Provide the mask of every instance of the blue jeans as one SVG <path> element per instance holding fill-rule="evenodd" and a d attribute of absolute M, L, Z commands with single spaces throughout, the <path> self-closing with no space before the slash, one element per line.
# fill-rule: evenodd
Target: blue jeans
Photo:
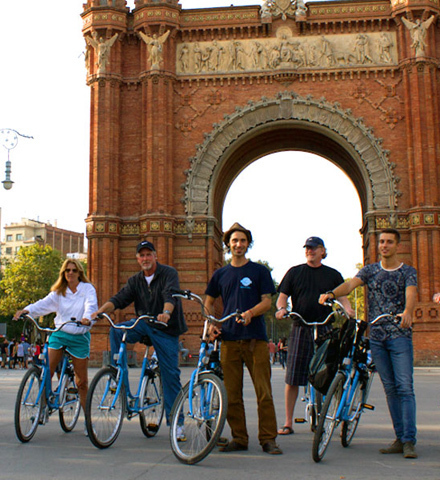
<path fill-rule="evenodd" d="M 416 443 L 416 406 L 413 382 L 413 350 L 412 339 L 407 337 L 400 337 L 395 339 L 390 339 L 382 341 L 370 340 L 370 346 L 374 362 L 383 384 L 392 421 L 396 437 L 403 443 L 408 442 Z"/>
<path fill-rule="evenodd" d="M 178 366 L 179 351 L 178 344 L 178 337 L 167 334 L 162 331 L 153 328 L 141 320 L 134 329 L 128 330 L 126 339 L 127 343 L 135 343 L 139 341 L 147 334 L 150 338 L 158 358 L 162 380 L 164 396 L 164 403 L 167 423 L 169 426 L 169 418 L 174 401 L 181 389 L 180 374 L 180 370 Z M 115 364 L 114 358 L 114 354 L 118 353 L 124 331 L 123 330 L 111 328 L 110 333 L 111 359 L 112 364 Z M 132 325 L 135 320 L 132 320 L 119 325 Z"/>

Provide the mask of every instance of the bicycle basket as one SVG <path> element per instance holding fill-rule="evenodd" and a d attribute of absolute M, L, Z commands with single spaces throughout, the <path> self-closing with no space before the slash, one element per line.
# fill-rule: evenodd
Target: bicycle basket
<path fill-rule="evenodd" d="M 334 377 L 337 372 L 339 364 L 339 330 L 335 330 L 331 336 L 322 343 L 313 356 L 309 366 L 309 372 L 308 379 L 315 389 L 325 395 L 327 392 Z"/>

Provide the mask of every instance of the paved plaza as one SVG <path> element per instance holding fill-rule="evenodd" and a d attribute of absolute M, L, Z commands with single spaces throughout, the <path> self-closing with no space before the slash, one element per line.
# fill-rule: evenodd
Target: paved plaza
<path fill-rule="evenodd" d="M 262 452 L 257 439 L 257 421 L 254 392 L 250 380 L 246 376 L 245 393 L 250 441 L 248 452 L 222 453 L 215 449 L 205 460 L 194 466 L 183 465 L 172 454 L 169 443 L 168 429 L 164 423 L 156 437 L 149 439 L 143 436 L 137 418 L 124 422 L 120 436 L 111 448 L 104 450 L 96 449 L 84 435 L 82 413 L 76 430 L 69 434 L 62 432 L 56 413 L 51 417 L 48 424 L 39 427 L 34 438 L 28 444 L 21 444 L 15 436 L 13 415 L 16 394 L 24 370 L 0 370 L 0 480 L 31 480 L 58 478 L 65 480 L 112 479 L 133 480 L 143 479 L 166 480 L 174 478 L 179 480 L 207 478 L 214 480 L 291 478 L 301 480 L 403 479 L 440 480 L 440 368 L 416 368 L 416 384 L 419 458 L 415 460 L 404 459 L 401 455 L 380 455 L 377 450 L 394 439 L 380 380 L 375 379 L 369 401 L 377 407 L 374 412 L 365 411 L 351 447 L 345 449 L 341 446 L 338 429 L 322 462 L 316 465 L 311 458 L 312 435 L 307 424 L 296 424 L 294 435 L 277 437 L 284 452 L 283 456 L 271 456 Z M 280 426 L 284 417 L 284 401 L 283 397 L 284 377 L 282 368 L 276 364 L 273 369 L 273 387 L 277 414 Z M 183 382 L 188 379 L 191 369 L 185 366 L 182 371 Z M 302 416 L 303 404 L 299 403 L 295 415 Z M 135 378 L 140 369 L 130 369 L 130 375 Z M 91 379 L 97 370 L 92 368 L 89 373 Z M 224 433 L 230 434 L 227 426 Z"/>

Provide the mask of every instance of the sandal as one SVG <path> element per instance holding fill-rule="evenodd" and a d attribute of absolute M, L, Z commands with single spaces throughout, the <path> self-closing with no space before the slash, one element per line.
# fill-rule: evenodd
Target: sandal
<path fill-rule="evenodd" d="M 278 435 L 289 435 L 294 434 L 294 430 L 290 427 L 288 426 L 284 426 L 279 430 L 278 431 Z"/>

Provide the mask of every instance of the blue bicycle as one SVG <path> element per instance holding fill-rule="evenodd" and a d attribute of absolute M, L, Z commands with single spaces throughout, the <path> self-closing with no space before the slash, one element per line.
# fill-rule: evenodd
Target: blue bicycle
<path fill-rule="evenodd" d="M 368 325 L 364 320 L 350 319 L 354 324 L 353 333 L 347 353 L 341 360 L 338 371 L 328 390 L 321 412 L 317 428 L 315 432 L 312 450 L 312 456 L 315 462 L 320 462 L 324 456 L 336 427 L 342 422 L 341 440 L 342 446 L 348 447 L 354 436 L 362 414 L 365 409 L 374 411 L 374 406 L 367 403 L 370 390 L 374 376 L 375 370 L 369 347 L 369 340 L 363 336 Z M 343 310 L 343 306 L 335 299 L 328 302 Z M 374 323 L 387 315 L 381 315 L 370 323 Z"/>
<path fill-rule="evenodd" d="M 202 299 L 197 295 L 187 290 L 172 294 L 174 296 L 194 301 L 200 304 L 204 323 L 197 366 L 192 373 L 190 380 L 182 389 L 174 402 L 170 416 L 170 441 L 172 450 L 177 459 L 185 464 L 194 464 L 202 460 L 210 453 L 217 443 L 221 435 L 225 423 L 227 411 L 227 395 L 223 380 L 223 376 L 220 363 L 219 339 L 210 339 L 209 326 L 216 323 L 221 323 L 233 318 L 240 318 L 240 312 L 235 312 L 221 319 L 206 314 Z"/>
<path fill-rule="evenodd" d="M 98 371 L 91 383 L 86 400 L 86 426 L 90 441 L 98 448 L 107 448 L 113 444 L 121 431 L 124 415 L 130 420 L 133 416 L 139 415 L 141 430 L 146 437 L 152 437 L 156 435 L 162 422 L 164 411 L 163 389 L 159 365 L 154 357 L 153 361 L 148 360 L 148 347 L 152 345 L 150 338 L 145 336 L 142 341 L 147 347 L 144 355 L 136 394 L 131 392 L 130 387 L 127 360 L 127 350 L 126 341 L 127 331 L 135 327 L 139 321 L 143 321 L 166 328 L 166 324 L 148 315 L 141 315 L 131 326 L 115 324 L 109 316 L 103 313 L 97 318 L 105 318 L 114 328 L 124 330 L 119 352 L 116 356 L 116 366 L 107 366 Z"/>
<path fill-rule="evenodd" d="M 80 400 L 73 369 L 69 356 L 66 351 L 62 359 L 58 387 L 53 391 L 49 364 L 48 339 L 51 333 L 61 330 L 67 324 L 74 323 L 82 327 L 80 322 L 73 320 L 54 329 L 41 327 L 35 319 L 28 314 L 24 314 L 18 319 L 32 322 L 39 331 L 49 333 L 39 358 L 42 364 L 32 366 L 26 373 L 21 382 L 16 399 L 14 421 L 16 434 L 19 440 L 24 443 L 29 442 L 34 436 L 39 425 L 47 424 L 50 415 L 56 411 L 59 411 L 59 419 L 62 429 L 66 432 L 72 431 L 76 425 L 80 412 Z"/>
<path fill-rule="evenodd" d="M 305 408 L 304 417 L 298 417 L 294 419 L 295 423 L 309 423 L 311 431 L 314 432 L 316 428 L 321 410 L 323 398 L 322 394 L 317 390 L 313 386 L 309 381 L 304 388 L 304 393 L 300 400 L 305 403 Z M 330 313 L 322 322 L 307 322 L 298 312 L 290 312 L 283 316 L 283 318 L 290 318 L 303 324 L 304 326 L 313 328 L 313 337 L 314 353 L 317 349 L 318 333 L 318 327 L 334 322 L 334 316 L 340 312 L 335 310 Z"/>

